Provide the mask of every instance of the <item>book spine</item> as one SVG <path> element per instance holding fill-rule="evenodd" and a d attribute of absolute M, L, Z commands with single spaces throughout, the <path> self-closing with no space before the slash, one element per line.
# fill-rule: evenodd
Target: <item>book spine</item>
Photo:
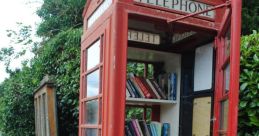
<path fill-rule="evenodd" d="M 132 121 L 132 122 L 136 136 L 141 136 L 139 130 L 135 119 L 133 120 Z"/>
<path fill-rule="evenodd" d="M 129 128 L 131 133 L 133 136 L 137 136 L 137 135 L 134 128 L 133 122 L 130 120 L 130 122 L 129 120 L 127 124 Z"/>
<path fill-rule="evenodd" d="M 151 82 L 154 86 L 156 89 L 157 91 L 158 89 L 158 91 L 161 95 L 163 99 L 167 99 L 166 95 L 165 94 L 159 86 L 155 80 L 151 80 Z"/>
<path fill-rule="evenodd" d="M 128 81 L 128 82 L 133 91 L 134 91 L 136 98 L 140 98 L 141 96 L 138 91 L 137 89 L 133 84 L 130 78 Z"/>
<path fill-rule="evenodd" d="M 162 132 L 162 136 L 170 136 L 170 133 L 169 135 L 170 131 L 170 124 L 168 123 L 163 123 Z"/>
<path fill-rule="evenodd" d="M 154 98 L 162 99 L 161 98 L 161 97 L 158 93 L 157 89 L 154 87 L 149 79 L 146 79 L 146 83 L 150 86 L 150 90 L 151 90 L 153 95 L 155 95 Z"/>
<path fill-rule="evenodd" d="M 130 131 L 129 127 L 127 126 L 125 126 L 125 132 L 126 136 L 133 136 L 131 132 Z"/>
<path fill-rule="evenodd" d="M 126 88 L 126 97 L 131 97 L 131 93 L 130 95 L 128 88 Z"/>
<path fill-rule="evenodd" d="M 140 136 L 144 136 L 142 131 L 138 120 L 136 119 L 135 121 L 139 132 Z"/>
<path fill-rule="evenodd" d="M 140 86 L 138 85 L 135 79 L 135 77 L 131 77 L 130 80 L 132 84 L 132 87 L 133 85 L 136 91 L 136 93 L 137 91 L 140 97 L 141 98 L 145 98 L 145 97 L 142 91 L 141 90 Z"/>
<path fill-rule="evenodd" d="M 131 95 L 131 97 L 136 98 L 137 97 L 133 90 L 132 89 L 132 88 L 129 83 L 129 79 L 127 79 L 126 82 L 126 86 L 128 89 Z"/>
<path fill-rule="evenodd" d="M 171 84 L 170 99 L 176 101 L 177 99 L 177 77 L 176 73 L 172 73 L 170 77 L 171 83 Z"/>
<path fill-rule="evenodd" d="M 136 77 L 135 80 L 136 82 L 139 86 L 145 97 L 146 98 L 151 98 L 152 97 L 148 90 L 141 79 L 142 78 Z"/>
<path fill-rule="evenodd" d="M 155 125 L 154 124 L 150 124 L 150 127 L 152 132 L 152 136 L 158 136 L 156 130 Z"/>
<path fill-rule="evenodd" d="M 152 134 L 151 125 L 149 124 L 147 124 L 147 127 L 150 134 L 150 136 L 154 136 L 153 132 Z"/>
<path fill-rule="evenodd" d="M 145 121 L 143 125 L 144 125 L 144 127 L 146 136 L 152 136 L 148 127 Z"/>

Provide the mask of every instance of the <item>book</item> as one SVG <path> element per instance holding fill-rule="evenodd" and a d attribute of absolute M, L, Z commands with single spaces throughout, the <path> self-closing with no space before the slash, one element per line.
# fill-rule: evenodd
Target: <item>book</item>
<path fill-rule="evenodd" d="M 147 124 L 147 127 L 150 134 L 150 136 L 154 136 L 154 134 L 152 134 L 151 128 L 150 124 Z"/>
<path fill-rule="evenodd" d="M 141 136 L 141 133 L 138 127 L 137 123 L 135 119 L 131 120 L 131 121 L 133 125 L 136 136 Z"/>
<path fill-rule="evenodd" d="M 156 91 L 157 89 L 157 91 L 163 99 L 167 99 L 166 95 L 165 94 L 159 86 L 157 82 L 153 79 L 148 80 L 150 81 L 155 89 Z"/>
<path fill-rule="evenodd" d="M 140 136 L 144 136 L 141 128 L 138 120 L 136 119 L 134 120 L 138 129 Z"/>
<path fill-rule="evenodd" d="M 132 89 L 132 90 L 136 96 L 136 98 L 141 98 L 142 97 L 137 89 L 133 84 L 131 80 L 129 78 L 128 82 L 130 86 Z"/>
<path fill-rule="evenodd" d="M 162 128 L 162 136 L 170 136 L 170 124 L 168 123 L 163 123 Z"/>
<path fill-rule="evenodd" d="M 126 88 L 126 97 L 131 97 L 131 93 L 130 95 L 128 88 Z"/>
<path fill-rule="evenodd" d="M 151 125 L 153 125 L 156 131 L 156 134 L 159 136 L 163 135 L 161 134 L 162 132 L 162 124 L 159 122 L 153 121 L 152 120 Z"/>
<path fill-rule="evenodd" d="M 162 98 L 158 92 L 158 90 L 153 86 L 152 82 L 148 79 L 146 79 L 147 84 L 151 87 L 150 88 L 156 97 L 156 98 L 161 99 Z"/>
<path fill-rule="evenodd" d="M 170 84 L 169 79 L 169 75 L 166 73 L 162 74 L 161 73 L 158 77 L 158 83 L 159 87 L 163 90 L 161 91 L 164 91 L 165 96 L 166 94 L 167 100 L 169 97 L 169 88 L 168 90 L 169 86 L 168 88 L 169 84 L 170 86 L 169 82 Z"/>
<path fill-rule="evenodd" d="M 177 77 L 176 73 L 171 73 L 169 79 L 170 82 L 169 99 L 172 100 L 176 101 L 177 99 Z"/>
<path fill-rule="evenodd" d="M 150 135 L 146 122 L 144 120 L 140 120 L 142 121 L 139 121 L 139 124 L 144 136 L 153 136 L 151 135 Z"/>
<path fill-rule="evenodd" d="M 125 129 L 125 135 L 128 136 L 135 136 L 133 135 L 132 134 L 128 126 L 126 124 Z"/>
<path fill-rule="evenodd" d="M 151 94 L 153 99 L 160 99 L 160 97 L 155 90 L 155 93 L 151 88 L 149 84 L 147 83 L 146 79 L 142 77 L 141 80 L 142 81 L 144 85 L 150 93 Z"/>
<path fill-rule="evenodd" d="M 134 128 L 133 122 L 130 120 L 131 121 L 127 121 L 126 123 L 130 131 L 133 136 L 137 136 L 137 134 Z"/>
<path fill-rule="evenodd" d="M 138 98 L 145 98 L 145 96 L 141 90 L 141 89 L 137 83 L 136 82 L 135 77 L 133 73 L 128 74 L 129 76 L 129 78 L 131 82 L 133 87 L 135 88 L 136 92 L 138 92 L 140 97 Z"/>
<path fill-rule="evenodd" d="M 151 133 L 152 131 L 152 136 L 158 136 L 157 132 L 156 131 L 155 125 L 151 123 L 150 125 Z"/>
<path fill-rule="evenodd" d="M 141 90 L 139 91 L 142 91 L 146 99 L 147 98 L 151 98 L 152 97 L 147 87 L 146 85 L 145 87 L 144 81 L 143 83 L 142 78 L 138 77 L 135 77 L 135 80 L 136 82 L 139 86 Z"/>
<path fill-rule="evenodd" d="M 132 88 L 129 84 L 129 79 L 127 79 L 126 82 L 126 87 L 131 95 L 131 97 L 136 98 L 137 96 L 132 89 Z"/>

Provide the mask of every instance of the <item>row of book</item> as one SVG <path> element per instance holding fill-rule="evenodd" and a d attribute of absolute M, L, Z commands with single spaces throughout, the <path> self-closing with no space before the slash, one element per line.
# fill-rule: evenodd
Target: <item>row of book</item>
<path fill-rule="evenodd" d="M 132 119 L 127 121 L 126 120 L 125 127 L 125 136 L 169 136 L 170 131 L 170 124 L 168 123 L 162 123 L 154 121 L 150 121 L 152 122 L 148 124 L 143 120 Z"/>
<path fill-rule="evenodd" d="M 156 80 L 152 79 L 147 79 L 143 77 L 139 77 L 134 75 L 133 73 L 129 73 L 128 76 L 128 78 L 126 84 L 126 95 L 127 97 L 138 98 L 157 99 L 163 99 L 172 100 L 176 100 L 176 81 L 177 83 L 176 74 L 174 73 L 172 73 L 170 77 L 166 76 L 166 79 L 162 78 L 162 76 L 159 76 L 158 81 L 158 83 Z M 169 87 L 164 87 L 167 86 Z"/>

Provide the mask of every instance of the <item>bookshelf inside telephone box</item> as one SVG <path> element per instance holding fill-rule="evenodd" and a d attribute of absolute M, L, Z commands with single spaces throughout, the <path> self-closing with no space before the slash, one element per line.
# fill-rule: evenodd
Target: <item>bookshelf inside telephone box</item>
<path fill-rule="evenodd" d="M 81 56 L 80 94 L 79 117 L 79 136 L 186 136 L 237 136 L 237 123 L 239 79 L 239 57 L 241 0 L 230 1 L 220 0 L 211 1 L 205 0 L 192 1 L 188 0 L 121 0 L 88 0 L 83 14 L 84 20 L 84 32 L 82 37 Z"/>

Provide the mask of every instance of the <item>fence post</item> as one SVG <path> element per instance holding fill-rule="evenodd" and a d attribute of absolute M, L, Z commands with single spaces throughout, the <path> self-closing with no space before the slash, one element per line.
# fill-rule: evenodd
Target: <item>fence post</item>
<path fill-rule="evenodd" d="M 41 82 L 39 87 L 34 91 L 34 95 L 35 115 L 35 120 L 36 136 L 58 136 L 57 121 L 57 117 L 56 98 L 56 93 L 54 83 L 50 76 L 45 76 Z"/>

